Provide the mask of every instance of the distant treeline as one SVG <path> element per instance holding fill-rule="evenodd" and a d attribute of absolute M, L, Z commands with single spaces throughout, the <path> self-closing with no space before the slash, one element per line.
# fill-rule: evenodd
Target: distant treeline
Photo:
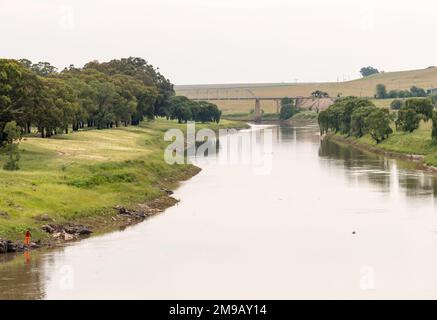
<path fill-rule="evenodd" d="M 0 59 L 0 143 L 8 139 L 4 130 L 7 123 L 15 122 L 24 133 L 30 133 L 34 128 L 43 137 L 50 137 L 55 134 L 71 130 L 76 131 L 82 128 L 89 127 L 100 129 L 139 124 L 142 120 L 163 117 L 185 121 L 190 120 L 219 122 L 221 113 L 215 105 L 205 102 L 193 102 L 184 97 L 176 97 L 172 83 L 155 68 L 142 58 L 132 57 L 102 63 L 95 61 L 90 62 L 80 69 L 72 65 L 60 72 L 47 62 L 33 63 L 26 59 L 16 60 Z"/>
<path fill-rule="evenodd" d="M 416 86 L 412 86 L 409 90 L 393 90 L 387 91 L 386 85 L 382 84 L 378 84 L 376 87 L 376 91 L 375 98 L 379 99 L 383 99 L 392 98 L 392 99 L 399 98 L 412 98 L 425 97 L 433 95 L 437 90 L 426 90 L 422 88 Z"/>
<path fill-rule="evenodd" d="M 167 118 L 177 119 L 179 123 L 186 122 L 190 120 L 203 123 L 208 122 L 215 122 L 219 123 L 221 116 L 221 112 L 216 105 L 205 101 L 195 101 L 191 100 L 184 96 L 175 96 L 170 98 L 170 104 L 169 112 L 165 114 Z"/>
<path fill-rule="evenodd" d="M 432 120 L 432 138 L 434 143 L 437 143 L 437 111 L 434 110 L 434 105 L 431 99 L 426 99 L 412 98 L 405 101 L 398 109 L 391 112 L 389 109 L 381 108 L 377 108 L 371 100 L 367 99 L 352 97 L 347 97 L 336 100 L 336 103 L 325 110 L 320 112 L 318 118 L 321 134 L 329 132 L 339 133 L 358 138 L 368 134 L 378 143 L 388 138 L 393 132 L 393 124 L 397 131 L 412 132 L 418 128 L 421 120 L 426 121 Z"/>

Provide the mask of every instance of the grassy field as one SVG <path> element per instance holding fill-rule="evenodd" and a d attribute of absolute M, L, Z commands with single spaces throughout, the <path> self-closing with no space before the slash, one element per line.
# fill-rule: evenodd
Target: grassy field
<path fill-rule="evenodd" d="M 57 136 L 51 139 L 44 139 L 33 137 L 25 138 L 20 145 L 21 153 L 20 170 L 15 172 L 0 170 L 0 238 L 19 239 L 26 229 L 30 229 L 35 238 L 44 238 L 45 234 L 40 231 L 41 223 L 38 218 L 46 214 L 60 224 L 89 217 L 114 214 L 112 208 L 116 205 L 129 205 L 135 203 L 143 203 L 164 194 L 163 188 L 172 188 L 181 180 L 191 176 L 195 168 L 188 165 L 169 165 L 164 162 L 163 150 L 169 144 L 163 140 L 163 133 L 170 128 L 180 128 L 184 130 L 185 126 L 173 121 L 158 120 L 145 123 L 139 127 L 131 127 L 103 130 L 92 130 Z M 198 124 L 195 129 L 209 127 L 213 129 L 246 127 L 244 123 L 240 123 L 224 120 L 219 124 Z M 6 154 L 0 154 L 0 168 L 2 168 L 6 158 Z"/>
<path fill-rule="evenodd" d="M 424 163 L 433 166 L 437 166 L 437 145 L 432 144 L 431 131 L 432 124 L 430 120 L 426 123 L 422 121 L 419 128 L 412 133 L 398 132 L 394 129 L 394 133 L 389 138 L 378 144 L 368 135 L 358 139 L 350 137 L 346 138 L 344 135 L 342 138 L 351 143 L 357 143 L 365 147 L 375 148 L 384 151 L 408 155 L 419 155 L 424 156 Z"/>
<path fill-rule="evenodd" d="M 360 79 L 344 82 L 320 83 L 308 83 L 286 84 L 282 83 L 274 84 L 243 84 L 225 85 L 221 84 L 215 85 L 198 85 L 176 86 L 177 95 L 185 95 L 192 98 L 201 97 L 205 97 L 208 89 L 208 97 L 226 97 L 230 96 L 247 97 L 251 97 L 250 89 L 256 97 L 284 97 L 309 96 L 316 90 L 320 90 L 328 92 L 330 96 L 335 97 L 339 94 L 343 96 L 352 96 L 373 97 L 375 93 L 375 88 L 377 84 L 385 84 L 388 90 L 403 90 L 410 89 L 413 85 L 427 89 L 433 88 L 437 87 L 437 67 L 431 67 L 425 69 L 408 71 L 394 72 L 387 72 Z M 235 113 L 248 112 L 254 108 L 254 102 L 248 101 L 214 101 L 222 109 L 224 113 Z M 261 101 L 261 107 L 267 113 L 272 113 L 276 111 L 276 105 L 274 101 Z"/>
<path fill-rule="evenodd" d="M 314 111 L 301 111 L 293 116 L 291 119 L 291 120 L 296 121 L 317 121 L 318 115 L 319 114 Z"/>
<path fill-rule="evenodd" d="M 242 113 L 231 113 L 223 115 L 223 118 L 228 120 L 237 121 L 242 121 L 249 122 L 254 121 L 254 114 L 250 112 L 249 113 L 245 112 L 240 112 Z M 262 116 L 262 120 L 265 121 L 275 121 L 279 120 L 279 115 L 275 113 L 263 113 Z"/>
<path fill-rule="evenodd" d="M 304 110 L 294 115 L 292 118 L 288 119 L 288 121 L 317 121 L 318 114 L 314 111 Z M 224 116 L 226 119 L 236 121 L 253 121 L 254 117 L 253 113 L 235 113 L 231 114 L 228 114 Z M 279 121 L 279 115 L 275 113 L 263 113 L 262 120 L 267 122 L 270 121 Z"/>

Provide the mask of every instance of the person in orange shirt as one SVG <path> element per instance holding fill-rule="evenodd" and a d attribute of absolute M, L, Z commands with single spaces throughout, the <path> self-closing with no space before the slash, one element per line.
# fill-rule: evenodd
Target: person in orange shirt
<path fill-rule="evenodd" d="M 29 230 L 27 230 L 25 234 L 25 239 L 24 243 L 25 245 L 29 245 L 31 241 L 31 234 Z"/>

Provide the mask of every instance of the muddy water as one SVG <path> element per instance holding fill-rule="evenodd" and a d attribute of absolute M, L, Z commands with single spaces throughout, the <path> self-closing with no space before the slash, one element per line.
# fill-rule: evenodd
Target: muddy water
<path fill-rule="evenodd" d="M 0 264 L 0 298 L 85 299 L 89 298 L 196 299 L 224 298 L 232 299 L 344 298 L 437 298 L 437 220 L 436 213 L 437 177 L 413 169 L 411 164 L 363 153 L 352 148 L 320 140 L 316 126 L 274 128 L 270 171 L 265 174 L 256 173 L 253 166 L 245 164 L 226 165 L 202 162 L 203 171 L 178 189 L 175 195 L 181 202 L 161 215 L 126 230 L 88 239 L 61 249 L 47 252 L 31 252 L 29 257 L 20 256 Z"/>

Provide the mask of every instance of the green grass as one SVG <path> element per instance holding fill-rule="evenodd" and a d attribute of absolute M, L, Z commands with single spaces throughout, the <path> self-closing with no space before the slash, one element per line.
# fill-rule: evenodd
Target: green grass
<path fill-rule="evenodd" d="M 36 219 L 40 216 L 46 214 L 60 223 L 77 220 L 83 218 L 110 214 L 115 205 L 127 205 L 145 202 L 163 195 L 162 188 L 171 188 L 179 181 L 190 176 L 194 168 L 189 165 L 169 165 L 164 162 L 163 150 L 169 144 L 163 140 L 164 131 L 171 128 L 179 128 L 185 131 L 185 125 L 172 121 L 157 120 L 143 124 L 139 127 L 132 127 L 102 130 L 89 130 L 47 139 L 32 137 L 25 138 L 20 145 L 21 152 L 20 171 L 11 172 L 0 169 L 0 212 L 0 238 L 20 239 L 25 229 L 30 229 L 35 238 L 42 238 L 46 236 L 40 229 L 42 222 Z M 224 120 L 219 124 L 197 124 L 196 129 L 209 127 L 215 130 L 222 128 L 245 128 L 247 124 Z M 6 156 L 0 152 L 0 168 L 5 164 Z"/>
<path fill-rule="evenodd" d="M 223 115 L 224 118 L 229 120 L 238 121 L 254 121 L 254 114 L 249 112 L 236 112 L 238 113 L 227 114 Z M 276 113 L 263 113 L 262 116 L 262 120 L 265 121 L 275 121 L 279 120 L 279 115 Z"/>
<path fill-rule="evenodd" d="M 376 107 L 383 108 L 390 108 L 392 101 L 396 99 L 371 99 L 371 100 L 375 105 Z"/>
<path fill-rule="evenodd" d="M 362 145 L 367 146 L 389 152 L 412 155 L 421 155 L 425 157 L 424 162 L 428 165 L 437 166 L 437 146 L 432 143 L 431 134 L 432 123 L 430 121 L 426 122 L 421 122 L 420 127 L 412 133 L 396 131 L 393 127 L 394 133 L 389 138 L 378 144 L 368 135 L 358 139 L 349 137 L 347 140 L 358 143 Z"/>
<path fill-rule="evenodd" d="M 295 121 L 317 121 L 318 115 L 319 114 L 314 111 L 301 111 L 293 116 L 291 119 Z"/>

